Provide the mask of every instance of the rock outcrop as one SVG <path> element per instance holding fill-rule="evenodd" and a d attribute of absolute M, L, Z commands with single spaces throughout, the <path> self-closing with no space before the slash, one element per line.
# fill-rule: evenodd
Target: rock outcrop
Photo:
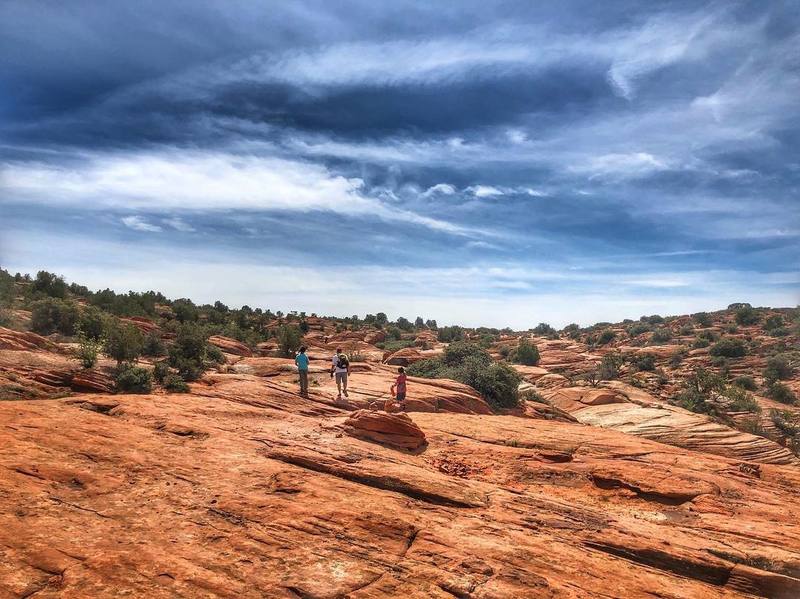
<path fill-rule="evenodd" d="M 383 360 L 385 364 L 397 366 L 408 366 L 413 363 L 424 359 L 424 357 L 417 349 L 409 347 L 410 348 L 403 348 L 391 354 Z"/>
<path fill-rule="evenodd" d="M 426 444 L 425 434 L 411 419 L 408 415 L 402 413 L 396 414 L 366 410 L 357 410 L 344 422 L 343 428 L 346 433 L 352 436 L 372 441 L 389 446 L 412 450 L 418 449 Z"/>
<path fill-rule="evenodd" d="M 220 349 L 222 352 L 244 357 L 251 357 L 253 354 L 252 350 L 245 344 L 231 338 L 218 335 L 209 337 L 208 342 Z"/>

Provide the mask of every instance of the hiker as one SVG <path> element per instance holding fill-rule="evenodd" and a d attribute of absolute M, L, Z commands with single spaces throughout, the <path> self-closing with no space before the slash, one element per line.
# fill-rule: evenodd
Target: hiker
<path fill-rule="evenodd" d="M 406 384 L 407 378 L 404 367 L 398 367 L 398 375 L 395 382 L 391 387 L 391 394 L 394 399 L 399 402 L 402 410 L 405 410 L 406 404 L 405 402 L 406 398 L 407 385 Z"/>
<path fill-rule="evenodd" d="M 341 348 L 336 348 L 336 354 L 332 360 L 332 364 L 330 373 L 332 378 L 335 377 L 338 393 L 337 400 L 342 400 L 342 392 L 345 397 L 349 397 L 347 389 L 348 383 L 348 375 L 350 371 L 350 365 L 349 360 L 345 354 L 343 353 Z"/>
<path fill-rule="evenodd" d="M 307 348 L 305 346 L 301 346 L 295 359 L 295 363 L 298 369 L 300 388 L 300 394 L 306 398 L 308 395 L 308 379 L 309 359 L 306 353 Z"/>

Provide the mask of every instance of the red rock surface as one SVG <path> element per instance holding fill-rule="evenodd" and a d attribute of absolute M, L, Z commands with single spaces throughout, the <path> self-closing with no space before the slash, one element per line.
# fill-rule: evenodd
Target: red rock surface
<path fill-rule="evenodd" d="M 408 366 L 413 363 L 421 360 L 425 358 L 417 349 L 409 347 L 410 348 L 403 348 L 389 355 L 384 361 L 385 364 L 399 366 Z"/>
<path fill-rule="evenodd" d="M 366 410 L 357 410 L 343 423 L 343 428 L 348 435 L 369 440 L 389 446 L 412 450 L 418 449 L 426 444 L 425 433 L 405 414 L 395 414 Z"/>
<path fill-rule="evenodd" d="M 234 339 L 217 335 L 209 337 L 208 341 L 223 352 L 239 356 L 248 357 L 252 356 L 253 354 L 252 350 L 246 345 Z"/>
<path fill-rule="evenodd" d="M 22 332 L 0 327 L 0 350 L 9 350 L 13 351 L 28 350 L 28 351 L 41 350 L 56 352 L 60 350 L 57 345 L 48 339 L 32 332 Z"/>
<path fill-rule="evenodd" d="M 606 429 L 506 416 L 414 414 L 429 443 L 413 454 L 340 433 L 349 416 L 330 406 L 273 388 L 270 381 L 242 375 L 212 375 L 212 382 L 193 385 L 193 395 L 139 396 L 81 396 L 65 400 L 0 403 L 0 593 L 5 597 L 173 597 L 475 597 L 796 597 L 800 591 L 800 477 L 794 467 L 761 465 L 684 450 Z"/>

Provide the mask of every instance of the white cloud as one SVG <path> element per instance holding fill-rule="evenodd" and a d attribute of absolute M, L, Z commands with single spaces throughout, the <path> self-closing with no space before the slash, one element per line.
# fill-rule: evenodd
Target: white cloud
<path fill-rule="evenodd" d="M 182 219 L 178 217 L 173 217 L 171 218 L 165 219 L 164 218 L 162 222 L 167 225 L 178 231 L 183 232 L 195 232 L 196 230 L 194 227 L 187 223 Z"/>
<path fill-rule="evenodd" d="M 422 195 L 428 197 L 439 194 L 442 195 L 452 195 L 456 193 L 456 189 L 453 185 L 445 183 L 439 183 L 428 188 Z"/>
<path fill-rule="evenodd" d="M 468 188 L 465 190 L 471 193 L 477 197 L 482 198 L 493 197 L 502 195 L 505 193 L 500 189 L 494 186 L 482 185 L 475 185 Z"/>
<path fill-rule="evenodd" d="M 532 188 L 525 188 L 524 192 L 531 196 L 536 197 L 547 197 L 549 194 L 546 192 Z"/>
<path fill-rule="evenodd" d="M 383 204 L 377 199 L 363 195 L 363 180 L 335 175 L 322 165 L 273 157 L 243 156 L 222 153 L 173 151 L 167 150 L 157 153 L 99 155 L 68 165 L 23 162 L 5 164 L 0 171 L 6 197 L 49 205 L 79 205 L 83 208 L 164 211 L 276 210 L 297 211 L 323 210 L 356 216 L 367 215 L 390 221 L 402 221 L 453 234 L 464 235 L 478 234 L 474 230 Z"/>
<path fill-rule="evenodd" d="M 160 226 L 152 224 L 142 217 L 134 215 L 130 216 L 127 216 L 120 219 L 124 225 L 134 230 L 144 232 L 160 232 L 163 230 Z"/>
<path fill-rule="evenodd" d="M 667 162 L 649 153 L 643 152 L 633 153 L 613 153 L 592 157 L 582 164 L 570 167 L 571 172 L 588 174 L 592 177 L 617 177 L 640 176 L 655 171 L 665 170 L 670 168 Z"/>

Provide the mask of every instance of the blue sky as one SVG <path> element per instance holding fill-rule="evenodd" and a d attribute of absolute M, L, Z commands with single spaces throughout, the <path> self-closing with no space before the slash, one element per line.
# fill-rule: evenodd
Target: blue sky
<path fill-rule="evenodd" d="M 722 308 L 735 300 L 762 305 L 797 305 L 800 294 L 800 5 L 794 2 L 392 2 L 122 2 L 7 0 L 0 5 L 0 263 L 12 271 L 53 270 L 92 287 L 163 291 L 171 296 L 340 315 L 380 311 L 453 323 L 526 328 L 544 320 L 558 325 Z"/>

